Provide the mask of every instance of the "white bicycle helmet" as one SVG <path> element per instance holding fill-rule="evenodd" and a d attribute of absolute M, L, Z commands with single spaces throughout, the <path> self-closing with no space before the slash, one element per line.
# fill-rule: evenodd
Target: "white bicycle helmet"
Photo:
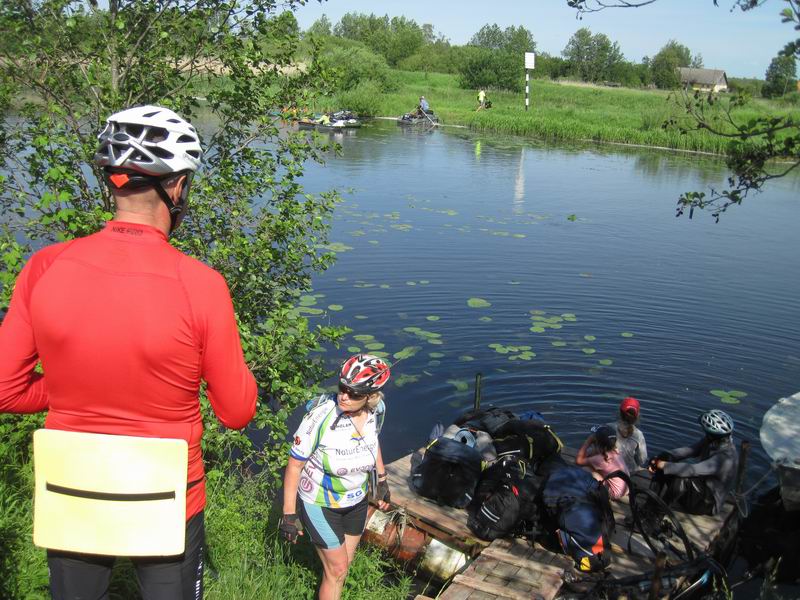
<path fill-rule="evenodd" d="M 157 106 L 148 105 L 129 109 L 113 114 L 108 118 L 106 128 L 98 135 L 99 147 L 94 158 L 97 165 L 104 168 L 124 169 L 154 177 L 160 177 L 185 171 L 193 172 L 199 169 L 202 150 L 197 132 L 193 126 L 171 110 Z"/>
<path fill-rule="evenodd" d="M 734 429 L 734 424 L 732 419 L 726 412 L 716 409 L 712 409 L 702 414 L 699 419 L 700 424 L 706 434 L 717 436 L 724 436 L 732 434 Z"/>

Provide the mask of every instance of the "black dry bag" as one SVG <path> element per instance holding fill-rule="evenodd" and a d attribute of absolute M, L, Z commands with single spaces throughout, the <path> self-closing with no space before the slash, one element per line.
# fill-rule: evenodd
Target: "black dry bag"
<path fill-rule="evenodd" d="M 430 443 L 419 465 L 412 469 L 411 486 L 418 494 L 442 504 L 458 508 L 464 508 L 471 502 L 481 475 L 482 466 L 481 455 L 476 449 L 453 439 L 441 437 Z"/>

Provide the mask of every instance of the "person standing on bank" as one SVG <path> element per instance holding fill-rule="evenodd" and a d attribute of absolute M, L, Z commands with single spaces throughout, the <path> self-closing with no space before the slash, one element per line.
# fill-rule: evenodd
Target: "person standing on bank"
<path fill-rule="evenodd" d="M 485 91 L 482 87 L 479 91 L 477 99 L 478 99 L 478 106 L 477 110 L 485 109 L 486 105 L 486 93 Z"/>
<path fill-rule="evenodd" d="M 380 390 L 390 379 L 390 367 L 381 359 L 371 355 L 361 354 L 350 357 L 342 364 L 339 377 L 339 393 L 335 396 L 322 396 L 303 420 L 296 432 L 284 478 L 283 515 L 279 528 L 284 540 L 295 543 L 305 529 L 315 547 L 324 568 L 319 591 L 319 600 L 338 600 L 349 568 L 366 524 L 369 474 L 374 471 L 377 476 L 369 493 L 382 511 L 389 508 L 390 494 L 378 439 L 383 416 L 383 394 Z"/>
<path fill-rule="evenodd" d="M 636 398 L 626 397 L 619 405 L 619 416 L 616 423 L 606 424 L 617 432 L 617 448 L 625 463 L 629 473 L 634 473 L 638 470 L 648 468 L 648 458 L 646 442 L 643 433 L 638 427 L 640 412 L 640 403 Z"/>
<path fill-rule="evenodd" d="M 29 413 L 48 411 L 43 434 L 66 441 L 62 451 L 88 448 L 88 458 L 96 444 L 139 445 L 136 457 L 119 450 L 102 455 L 123 473 L 130 463 L 167 439 L 180 449 L 174 490 L 186 489 L 185 513 L 180 505 L 169 523 L 183 554 L 163 556 L 157 547 L 146 557 L 132 558 L 143 600 L 202 599 L 205 488 L 201 441 L 203 427 L 198 396 L 202 380 L 207 383 L 207 394 L 214 411 L 224 426 L 243 429 L 255 414 L 258 386 L 245 363 L 228 286 L 220 273 L 174 248 L 167 239 L 185 214 L 192 175 L 200 166 L 202 151 L 195 127 L 172 111 L 155 105 L 126 109 L 109 117 L 94 158 L 114 198 L 116 213 L 101 232 L 44 248 L 32 255 L 17 280 L 8 312 L 0 330 L 0 412 Z M 79 502 L 117 503 L 119 529 L 95 531 L 96 507 L 50 518 L 56 528 L 89 519 L 83 537 L 104 536 L 120 544 L 120 531 L 133 528 L 162 544 L 160 525 L 133 515 L 164 498 L 144 502 L 126 501 L 152 495 L 153 477 L 163 460 L 157 456 L 150 459 L 151 470 L 130 472 L 130 481 L 137 482 L 130 494 L 111 494 L 108 489 L 90 490 L 95 497 Z M 51 596 L 57 600 L 106 599 L 115 556 L 82 552 L 48 549 Z M 86 493 L 84 481 L 59 481 L 61 491 L 47 491 L 77 498 Z M 36 455 L 36 470 L 46 458 Z M 41 359 L 44 375 L 34 370 Z M 87 543 L 76 538 L 66 545 Z"/>

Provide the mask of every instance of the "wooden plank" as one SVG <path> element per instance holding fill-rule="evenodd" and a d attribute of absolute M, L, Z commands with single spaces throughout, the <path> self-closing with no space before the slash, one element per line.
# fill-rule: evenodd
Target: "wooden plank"
<path fill-rule="evenodd" d="M 473 589 L 459 584 L 452 583 L 436 597 L 440 600 L 468 600 L 474 591 Z"/>
<path fill-rule="evenodd" d="M 474 564 L 475 568 L 472 575 L 465 572 L 465 576 L 469 575 L 476 579 L 531 595 L 538 594 L 544 597 L 553 595 L 562 585 L 562 574 L 540 569 L 540 563 L 530 563 L 522 567 L 506 563 L 486 560 L 479 560 Z"/>
<path fill-rule="evenodd" d="M 556 575 L 560 578 L 563 576 L 565 569 L 549 564 L 539 562 L 529 558 L 524 559 L 499 549 L 492 544 L 481 553 L 482 557 L 488 557 L 526 569 L 534 569 L 543 573 Z"/>
<path fill-rule="evenodd" d="M 512 600 L 529 600 L 542 597 L 538 594 L 531 595 L 513 590 L 510 590 L 500 586 L 471 578 L 461 575 L 456 575 L 453 582 L 464 586 L 493 595 L 498 598 L 502 598 Z"/>

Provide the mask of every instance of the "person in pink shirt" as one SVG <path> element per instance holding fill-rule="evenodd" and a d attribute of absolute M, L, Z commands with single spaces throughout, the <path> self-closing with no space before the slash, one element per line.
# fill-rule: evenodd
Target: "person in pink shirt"
<path fill-rule="evenodd" d="M 628 471 L 624 459 L 616 448 L 617 442 L 617 432 L 605 424 L 594 429 L 594 433 L 589 436 L 578 451 L 576 458 L 576 465 L 591 467 L 593 476 L 598 480 L 602 480 L 608 475 L 616 471 L 621 471 L 628 475 Z M 604 484 L 607 488 L 610 498 L 615 499 L 620 498 L 628 493 L 627 483 L 620 477 L 605 479 Z"/>

